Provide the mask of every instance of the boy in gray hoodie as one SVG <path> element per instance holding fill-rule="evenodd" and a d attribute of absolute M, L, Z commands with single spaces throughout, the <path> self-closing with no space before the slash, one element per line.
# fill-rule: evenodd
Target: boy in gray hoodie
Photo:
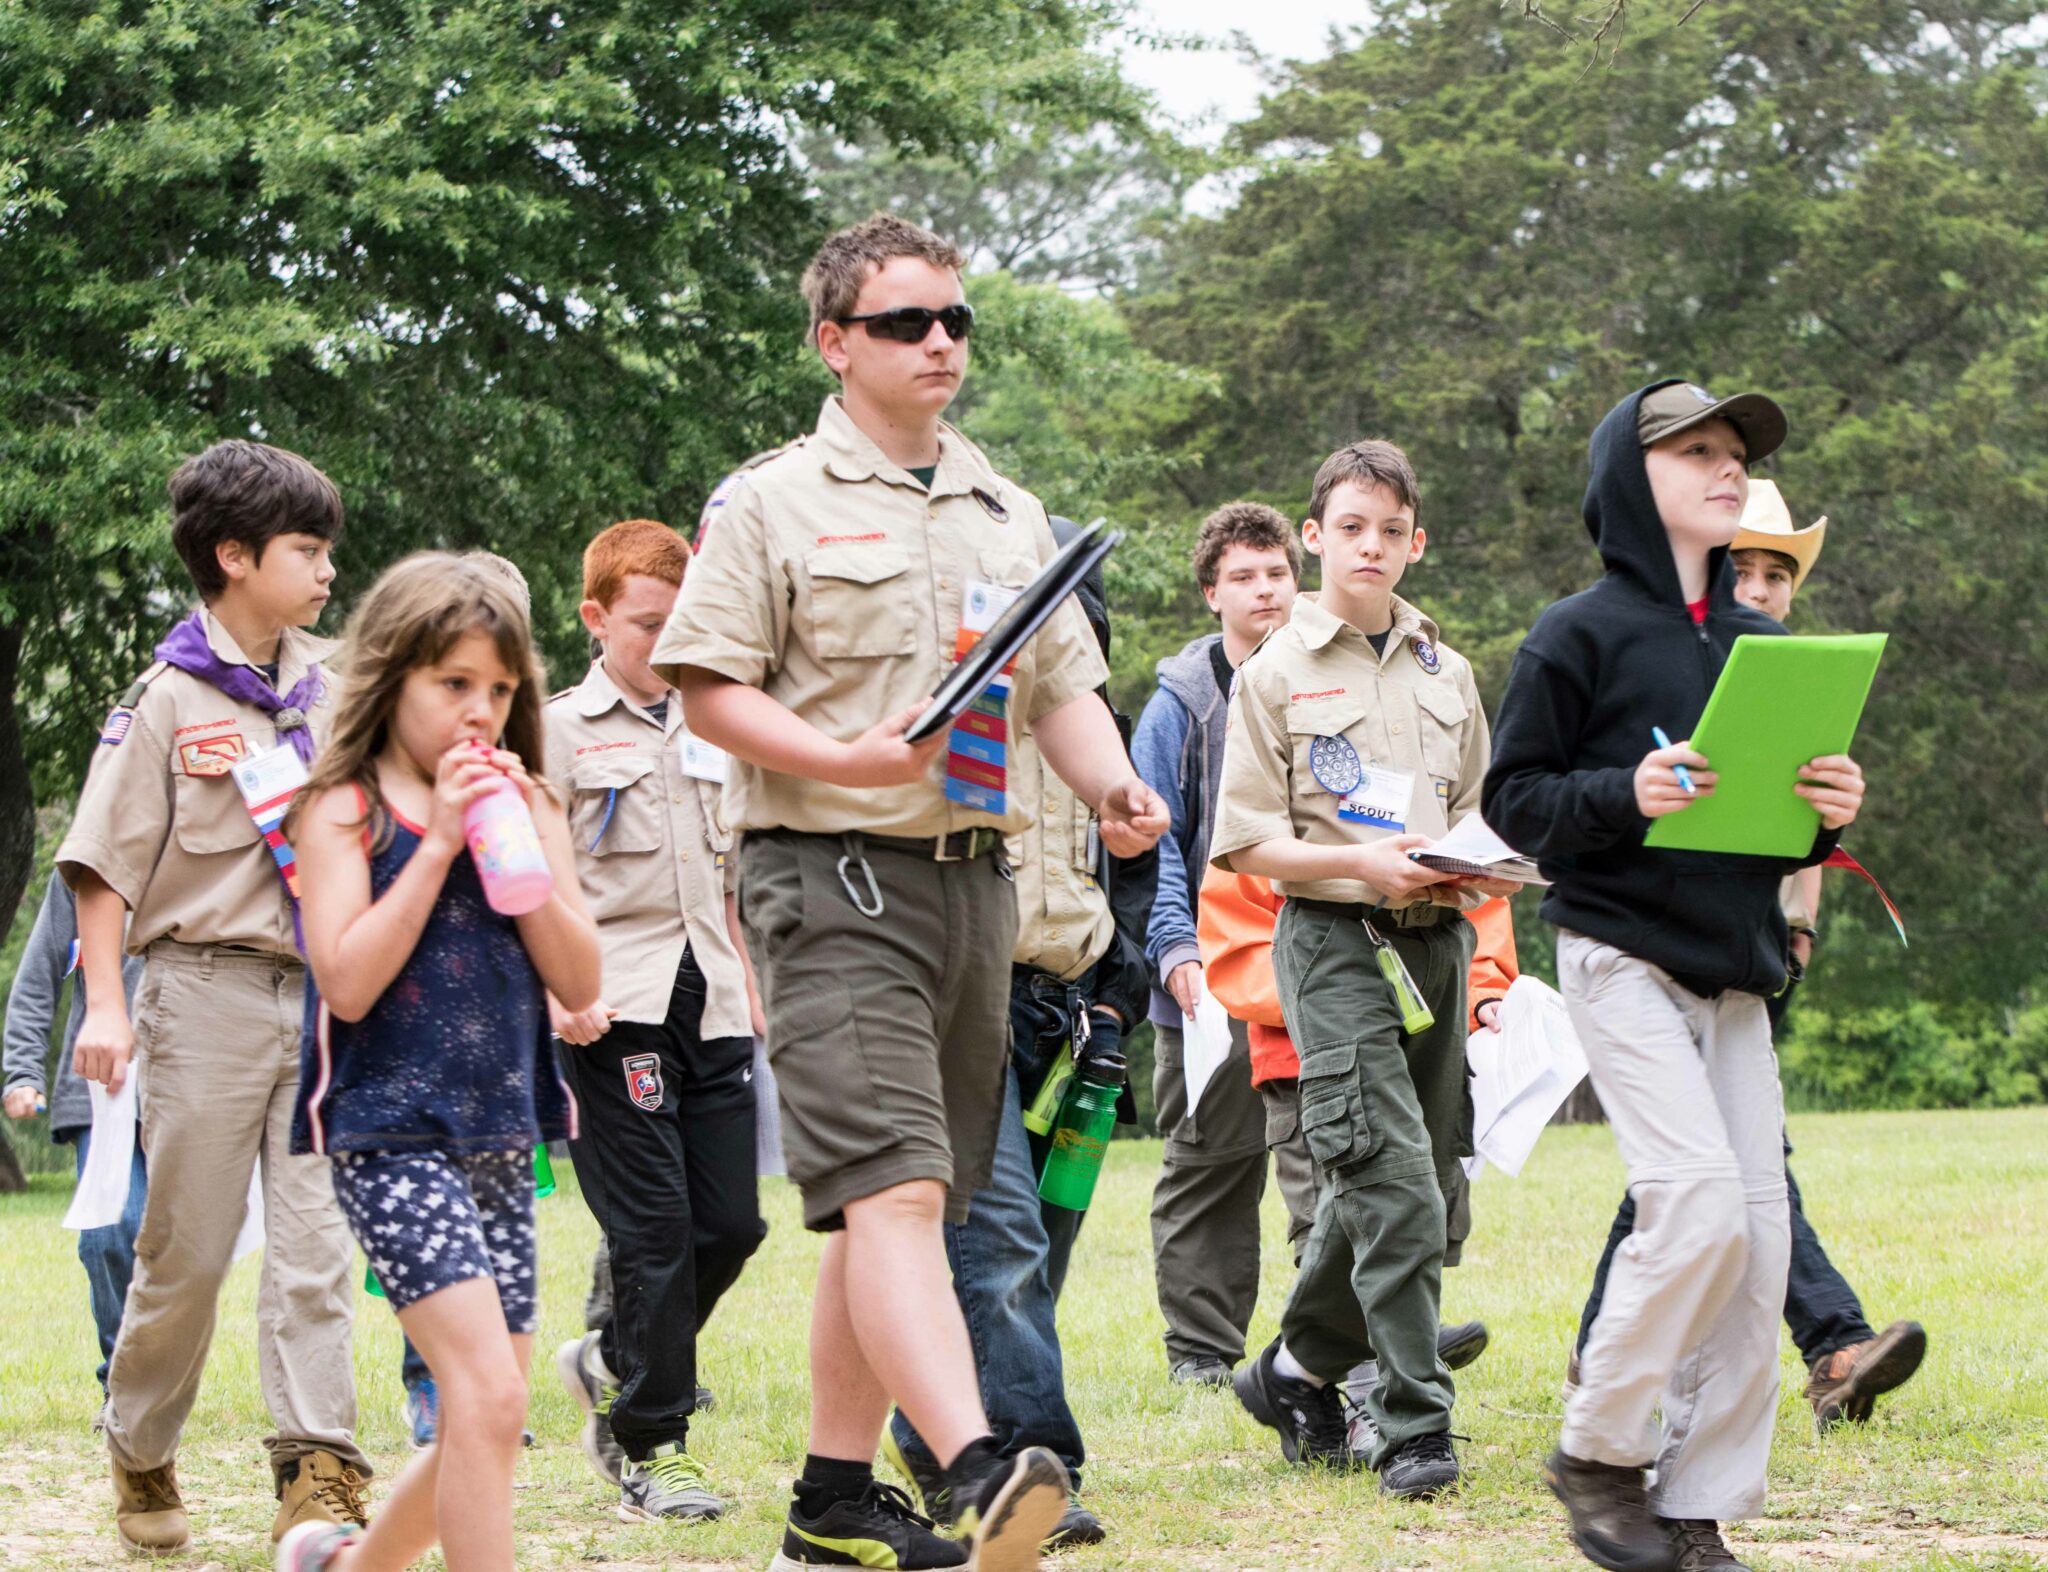
<path fill-rule="evenodd" d="M 88 1089 L 72 1065 L 72 1051 L 85 1011 L 83 978 L 75 978 L 61 1044 L 56 1055 L 55 1088 L 52 1093 L 47 1070 L 50 1036 L 67 978 L 75 977 L 77 920 L 73 894 L 60 875 L 53 873 L 9 992 L 4 1035 L 4 1110 L 12 1120 L 23 1120 L 47 1108 L 52 1142 L 74 1145 L 78 1175 L 83 1174 L 90 1150 L 92 1111 Z M 80 1231 L 77 1250 L 85 1275 L 102 1356 L 96 1374 L 103 1393 L 135 1259 L 135 1238 L 146 1192 L 144 1157 L 139 1142 L 133 1150 L 129 1193 L 122 1217 L 114 1224 Z M 125 956 L 122 969 L 124 988 L 131 1006 L 145 965 L 140 956 Z"/>
<path fill-rule="evenodd" d="M 1173 831 L 1158 842 L 1158 888 L 1145 946 L 1155 976 L 1150 1016 L 1155 1028 L 1155 1099 L 1166 1150 L 1151 1212 L 1156 1281 L 1171 1380 L 1221 1386 L 1244 1355 L 1244 1339 L 1256 1302 L 1259 1268 L 1259 1206 L 1265 1185 L 1267 1135 L 1263 1105 L 1251 1082 L 1248 1044 L 1242 1024 L 1232 1023 L 1232 1053 L 1207 1084 L 1196 1113 L 1189 1112 L 1181 1053 L 1202 983 L 1194 913 L 1220 786 L 1226 703 L 1233 671 L 1270 630 L 1285 624 L 1298 588 L 1302 552 L 1289 519 L 1268 505 L 1243 501 L 1226 504 L 1205 519 L 1192 554 L 1198 585 L 1221 626 L 1157 665 L 1160 686 L 1143 710 L 1132 741 L 1132 762 L 1170 807 Z"/>

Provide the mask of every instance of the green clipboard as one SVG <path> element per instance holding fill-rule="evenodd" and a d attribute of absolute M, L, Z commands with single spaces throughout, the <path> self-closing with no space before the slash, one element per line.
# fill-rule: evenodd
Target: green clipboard
<path fill-rule="evenodd" d="M 1815 757 L 1849 751 L 1886 639 L 1886 634 L 1818 636 L 1738 636 L 1690 740 L 1719 776 L 1714 794 L 1652 822 L 1644 844 L 1660 848 L 1798 858 L 1809 852 L 1819 826 L 1819 813 L 1792 790 L 1802 766 Z"/>

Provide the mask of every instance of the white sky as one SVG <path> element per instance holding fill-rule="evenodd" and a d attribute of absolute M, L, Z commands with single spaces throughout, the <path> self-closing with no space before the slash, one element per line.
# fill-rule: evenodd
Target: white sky
<path fill-rule="evenodd" d="M 1264 0 L 1263 4 L 1234 0 L 1139 0 L 1133 16 L 1137 23 L 1157 29 L 1206 35 L 1223 42 L 1222 47 L 1197 51 L 1128 50 L 1125 57 L 1131 77 L 1156 92 L 1169 116 L 1185 121 L 1210 116 L 1201 140 L 1213 140 L 1226 123 L 1246 118 L 1255 108 L 1262 85 L 1257 74 L 1226 42 L 1232 33 L 1243 32 L 1261 53 L 1282 58 L 1319 58 L 1326 53 L 1326 36 L 1331 25 L 1361 25 L 1372 15 L 1369 0 Z"/>

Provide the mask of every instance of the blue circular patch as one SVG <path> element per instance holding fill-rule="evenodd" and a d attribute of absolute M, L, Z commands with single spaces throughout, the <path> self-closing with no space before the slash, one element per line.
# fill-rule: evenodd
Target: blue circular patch
<path fill-rule="evenodd" d="M 1440 655 L 1430 641 L 1418 635 L 1411 640 L 1411 649 L 1416 659 L 1427 674 L 1436 675 L 1441 668 Z"/>
<path fill-rule="evenodd" d="M 1342 736 L 1319 736 L 1312 740 L 1310 758 L 1311 770 L 1318 783 L 1333 794 L 1344 796 L 1357 789 L 1364 776 L 1357 753 L 1351 744 Z"/>

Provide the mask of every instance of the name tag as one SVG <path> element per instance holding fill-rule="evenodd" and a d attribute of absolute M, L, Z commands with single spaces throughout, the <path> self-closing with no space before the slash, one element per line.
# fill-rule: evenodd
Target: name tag
<path fill-rule="evenodd" d="M 726 781 L 729 767 L 729 756 L 727 752 L 692 736 L 687 729 L 678 728 L 677 743 L 682 770 L 688 777 L 721 785 Z"/>
<path fill-rule="evenodd" d="M 290 896 L 296 902 L 299 891 L 294 852 L 282 833 L 282 822 L 295 794 L 308 780 L 307 767 L 288 743 L 238 760 L 230 771 L 247 808 L 264 837 Z"/>
<path fill-rule="evenodd" d="M 1339 800 L 1338 813 L 1343 820 L 1393 832 L 1405 831 L 1415 780 L 1413 773 L 1376 766 L 1364 766 L 1358 785 Z"/>

